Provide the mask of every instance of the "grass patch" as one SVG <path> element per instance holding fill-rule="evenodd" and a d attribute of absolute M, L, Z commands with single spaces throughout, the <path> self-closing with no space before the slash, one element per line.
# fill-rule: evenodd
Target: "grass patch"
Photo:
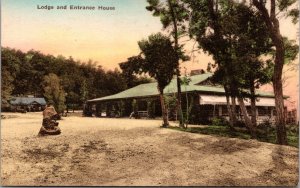
<path fill-rule="evenodd" d="M 233 138 L 247 139 L 251 139 L 251 136 L 246 128 L 238 128 L 237 127 L 235 131 L 229 130 L 231 129 L 227 126 L 207 126 L 203 127 L 189 127 L 186 129 L 178 127 L 168 127 L 171 129 L 176 130 L 193 133 L 200 134 L 210 135 L 226 137 Z M 259 141 L 271 143 L 276 144 L 276 134 L 275 130 L 271 130 L 267 132 L 258 130 L 257 135 L 257 140 Z M 299 137 L 298 133 L 288 131 L 287 134 L 288 141 L 288 145 L 299 148 L 299 144 L 298 141 Z"/>
<path fill-rule="evenodd" d="M 289 135 L 287 136 L 288 142 L 288 144 L 291 146 L 297 147 L 298 149 L 299 145 L 299 135 Z"/>

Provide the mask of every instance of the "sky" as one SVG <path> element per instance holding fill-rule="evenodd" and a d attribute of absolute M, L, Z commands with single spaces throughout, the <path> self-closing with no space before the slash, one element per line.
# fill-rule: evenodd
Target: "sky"
<path fill-rule="evenodd" d="M 151 13 L 144 8 L 147 6 L 146 0 L 1 0 L 1 46 L 19 49 L 25 52 L 32 49 L 39 51 L 46 54 L 57 55 L 62 55 L 66 57 L 72 56 L 75 60 L 87 61 L 91 59 L 107 70 L 117 68 L 119 63 L 126 61 L 128 57 L 136 55 L 140 53 L 137 42 L 153 33 L 162 32 L 162 26 L 158 17 L 153 17 Z M 285 74 L 290 78 L 286 81 L 285 94 L 291 95 L 291 99 L 298 107 L 298 71 L 287 71 Z M 194 69 L 206 68 L 208 62 L 213 62 L 212 58 L 206 54 L 202 53 L 195 53 L 195 57 L 189 62 L 181 64 L 182 68 L 186 68 L 188 72 Z M 283 35 L 295 40 L 299 40 L 298 35 L 299 25 L 293 25 L 290 20 L 282 19 L 280 21 L 281 31 Z M 115 10 L 57 10 L 56 6 L 65 6 L 94 6 L 115 7 Z M 190 42 L 185 46 L 188 54 L 191 50 L 194 43 Z M 46 6 L 55 6 L 55 9 L 50 10 L 46 9 L 37 9 Z M 271 86 L 263 88 L 271 91 Z"/>
<path fill-rule="evenodd" d="M 118 66 L 118 63 L 126 60 L 126 58 L 138 53 L 137 41 L 147 36 L 160 30 L 161 26 L 159 20 L 145 10 L 146 2 L 142 0 L 74 0 L 70 1 L 60 0 L 2 0 L 2 46 L 7 46 L 27 51 L 31 49 L 35 49 L 48 54 L 70 56 L 85 61 L 89 59 L 96 61 L 104 67 L 110 69 Z M 47 5 L 51 6 L 64 5 L 96 6 L 106 6 L 115 7 L 115 11 L 65 10 L 53 10 L 37 9 L 37 5 Z"/>

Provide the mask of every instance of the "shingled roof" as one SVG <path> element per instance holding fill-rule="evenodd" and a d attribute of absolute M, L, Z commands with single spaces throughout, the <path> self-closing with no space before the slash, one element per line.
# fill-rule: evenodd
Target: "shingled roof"
<path fill-rule="evenodd" d="M 159 95 L 157 88 L 157 84 L 158 83 L 154 82 L 153 83 L 149 83 L 143 84 L 137 86 L 121 92 L 116 94 L 100 98 L 89 100 L 86 102 L 91 102 L 106 101 L 113 100 L 130 98 L 134 98 L 151 97 Z M 213 75 L 211 74 L 213 73 L 205 73 L 207 74 L 203 74 L 191 76 L 191 82 L 186 86 L 182 86 L 182 92 L 193 92 L 195 91 L 201 93 L 207 93 L 223 95 L 225 94 L 224 88 L 220 86 L 216 86 L 202 85 L 200 83 L 206 80 Z M 177 84 L 176 79 L 172 79 L 171 83 L 164 89 L 164 93 L 166 94 L 170 94 L 178 92 L 177 91 Z M 257 91 L 257 95 L 261 97 L 274 97 L 274 93 L 268 92 Z"/>
<path fill-rule="evenodd" d="M 41 105 L 46 105 L 46 102 L 44 98 L 40 98 L 28 97 L 14 97 L 14 98 L 10 100 L 10 104 L 13 105 L 29 105 L 35 103 L 37 103 Z"/>

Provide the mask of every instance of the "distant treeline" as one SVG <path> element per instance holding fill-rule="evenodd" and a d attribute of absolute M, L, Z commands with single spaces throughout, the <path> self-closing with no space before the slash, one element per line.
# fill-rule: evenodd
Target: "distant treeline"
<path fill-rule="evenodd" d="M 105 71 L 102 67 L 91 60 L 85 62 L 81 62 L 70 57 L 68 58 L 61 56 L 46 55 L 38 51 L 31 50 L 26 53 L 14 49 L 1 47 L 1 52 L 1 72 L 2 78 L 1 91 L 2 104 L 7 102 L 12 96 L 20 96 L 33 95 L 37 97 L 47 97 L 45 87 L 47 87 L 45 80 L 50 77 L 57 76 L 59 79 L 59 83 L 57 86 L 65 95 L 65 104 L 83 104 L 85 100 L 114 94 L 134 86 L 151 81 L 145 77 L 133 77 L 129 79 L 120 71 L 118 69 Z"/>

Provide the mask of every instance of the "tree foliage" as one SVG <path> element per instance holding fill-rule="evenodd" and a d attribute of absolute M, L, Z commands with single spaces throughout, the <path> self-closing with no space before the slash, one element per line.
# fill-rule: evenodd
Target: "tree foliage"
<path fill-rule="evenodd" d="M 235 98 L 251 97 L 253 103 L 252 107 L 255 112 L 255 90 L 265 83 L 270 82 L 269 75 L 266 74 L 268 68 L 268 63 L 261 60 L 259 56 L 268 52 L 272 49 L 269 35 L 266 24 L 263 21 L 263 17 L 253 10 L 249 9 L 246 5 L 224 0 L 214 1 L 199 1 L 185 0 L 191 10 L 190 35 L 196 39 L 203 50 L 214 57 L 216 70 L 213 77 L 213 81 L 223 85 L 227 96 L 228 107 L 232 126 L 235 122 Z M 252 128 L 256 123 L 255 119 L 256 115 L 252 114 L 253 126 L 247 119 L 247 113 L 244 114 L 247 127 L 252 130 Z M 232 110 L 230 110 L 229 99 L 231 96 Z M 247 94 L 245 90 L 252 91 Z M 243 108 L 244 104 L 240 104 L 240 107 Z M 240 111 L 246 112 L 245 108 Z M 243 103 L 243 99 L 238 101 Z M 208 67 L 211 69 L 211 65 Z"/>
<path fill-rule="evenodd" d="M 88 99 L 101 97 L 117 93 L 126 89 L 137 85 L 141 82 L 149 82 L 149 80 L 143 78 L 141 79 L 137 77 L 134 82 L 124 79 L 126 78 L 123 73 L 116 69 L 106 71 L 100 66 L 96 66 L 96 62 L 90 60 L 86 62 L 75 60 L 71 57 L 67 58 L 60 55 L 56 57 L 52 55 L 46 55 L 38 51 L 32 50 L 25 53 L 19 50 L 1 47 L 2 57 L 2 67 L 1 71 L 2 77 L 2 85 L 1 83 L 2 97 L 3 101 L 9 100 L 11 96 L 20 96 L 33 95 L 37 97 L 42 97 L 44 92 L 44 87 L 43 85 L 44 77 L 52 73 L 58 76 L 60 80 L 60 84 L 66 95 L 66 104 L 72 104 L 81 105 Z"/>
<path fill-rule="evenodd" d="M 20 61 L 15 55 L 17 52 L 14 50 L 2 49 L 1 52 L 2 57 L 1 62 L 1 94 L 2 104 L 4 103 L 6 104 L 10 98 L 12 93 L 15 88 L 14 84 L 13 83 L 16 79 L 17 75 L 20 71 Z"/>
<path fill-rule="evenodd" d="M 177 66 L 176 63 L 177 62 L 176 53 L 169 38 L 162 35 L 163 34 L 157 33 L 159 34 L 150 35 L 148 40 L 144 40 L 137 42 L 142 52 L 144 57 L 144 61 L 140 61 L 140 70 L 156 80 L 158 84 L 158 88 L 161 92 L 169 84 L 172 79 L 175 72 Z"/>
<path fill-rule="evenodd" d="M 283 74 L 283 68 L 285 63 L 286 55 L 285 42 L 280 30 L 280 24 L 279 19 L 283 16 L 287 17 L 291 17 L 293 23 L 297 23 L 299 14 L 299 10 L 296 4 L 297 0 L 270 0 L 268 4 L 266 1 L 260 0 L 252 0 L 251 5 L 253 4 L 255 9 L 263 18 L 264 23 L 267 25 L 268 32 L 270 33 L 270 37 L 273 45 L 275 49 L 274 68 L 272 80 L 273 84 L 273 88 L 275 96 L 276 119 L 277 139 L 278 144 L 287 144 L 287 136 L 285 124 L 285 112 L 284 107 L 283 86 L 283 82 L 282 78 Z M 248 8 L 253 8 L 252 5 Z"/>
<path fill-rule="evenodd" d="M 171 42 L 169 38 L 165 36 L 160 33 L 154 34 L 149 36 L 147 40 L 143 40 L 138 42 L 139 47 L 142 52 L 142 56 L 137 59 L 136 63 L 137 71 L 141 73 L 146 73 L 157 81 L 157 87 L 160 94 L 160 98 L 162 110 L 163 118 L 163 126 L 168 126 L 167 112 L 166 108 L 163 93 L 164 95 L 164 89 L 171 81 L 176 72 L 177 64 L 177 58 L 175 49 L 173 47 Z"/>
<path fill-rule="evenodd" d="M 60 80 L 58 76 L 52 73 L 49 73 L 51 74 L 45 76 L 42 83 L 44 90 L 44 96 L 48 102 L 53 103 L 53 104 L 55 108 L 58 113 L 62 113 L 65 109 L 65 93 L 62 87 L 61 88 Z"/>
<path fill-rule="evenodd" d="M 180 67 L 179 60 L 187 61 L 190 57 L 186 56 L 183 50 L 183 45 L 179 45 L 179 38 L 185 35 L 187 30 L 187 26 L 186 22 L 189 17 L 188 12 L 183 2 L 178 0 L 168 0 L 164 1 L 156 0 L 148 0 L 149 6 L 146 7 L 147 10 L 153 12 L 153 16 L 159 16 L 164 29 L 169 29 L 169 32 L 173 38 L 174 44 L 174 48 L 176 52 L 177 64 L 176 70 L 177 86 L 177 106 L 179 118 L 179 124 L 182 128 L 184 126 L 184 122 L 183 118 L 181 102 L 181 96 L 180 73 Z"/>
<path fill-rule="evenodd" d="M 138 56 L 133 56 L 128 58 L 126 62 L 119 63 L 119 65 L 122 71 L 122 74 L 123 78 L 126 82 L 128 88 L 130 88 L 137 85 L 151 82 L 151 79 L 145 76 L 140 76 L 139 73 L 142 73 L 142 70 L 140 70 L 140 67 L 136 66 L 140 62 L 142 61 L 142 57 L 140 55 Z"/>

